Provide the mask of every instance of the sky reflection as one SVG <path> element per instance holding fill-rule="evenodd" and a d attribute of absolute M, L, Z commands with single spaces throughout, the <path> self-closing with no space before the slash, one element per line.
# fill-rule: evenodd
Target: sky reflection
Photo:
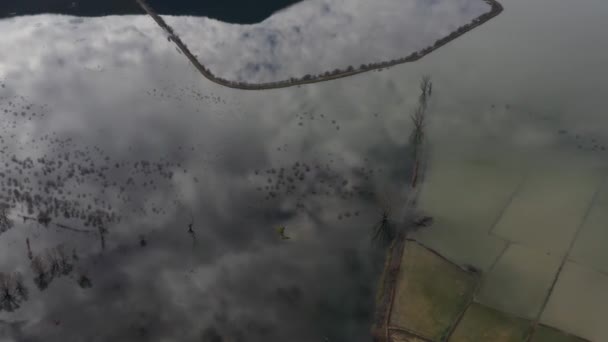
<path fill-rule="evenodd" d="M 349 65 L 357 68 L 362 64 L 382 62 L 404 57 L 432 45 L 437 40 L 446 36 L 457 28 L 490 11 L 490 5 L 481 0 L 431 1 L 409 0 L 405 1 L 383 0 L 378 1 L 310 0 L 298 3 L 274 15 L 260 23 L 251 25 L 233 25 L 202 17 L 188 17 L 162 16 L 203 65 L 209 69 L 214 75 L 228 80 L 255 83 L 279 81 L 310 74 L 315 75 L 336 69 L 346 70 Z"/>
<path fill-rule="evenodd" d="M 222 334 L 251 341 L 312 341 L 328 336 L 333 341 L 368 341 L 369 317 L 377 268 L 368 233 L 384 205 L 398 207 L 408 170 L 407 149 L 410 110 L 415 107 L 420 76 L 430 73 L 434 86 L 429 122 L 430 153 L 436 160 L 485 162 L 491 157 L 523 169 L 531 159 L 538 165 L 575 165 L 578 160 L 604 161 L 608 135 L 604 104 L 606 80 L 602 72 L 608 52 L 601 44 L 607 4 L 592 0 L 575 7 L 569 2 L 504 0 L 504 14 L 415 63 L 332 82 L 264 92 L 244 92 L 221 88 L 202 78 L 147 15 L 82 19 L 62 16 L 36 16 L 0 20 L 0 107 L 4 171 L 33 192 L 47 193 L 36 181 L 69 173 L 70 162 L 99 171 L 65 183 L 61 190 L 49 187 L 49 196 L 78 201 L 86 213 L 109 206 L 121 219 L 107 226 L 106 247 L 103 251 L 98 232 L 82 234 L 52 226 L 55 222 L 83 230 L 86 219 L 54 219 L 48 227 L 16 216 L 28 209 L 17 202 L 10 215 L 16 226 L 0 235 L 0 272 L 21 272 L 31 293 L 16 311 L 0 313 L 0 336 L 7 339 L 65 341 L 82 339 L 197 341 Z M 550 323 L 596 341 L 607 339 L 602 318 L 606 316 L 605 276 L 568 266 L 571 272 L 564 291 L 573 300 L 554 304 Z M 204 54 L 226 78 L 254 76 L 255 72 L 245 70 L 247 55 L 236 49 L 241 33 L 250 30 L 265 50 L 255 63 L 291 61 L 263 54 L 284 49 L 284 37 L 265 42 L 269 32 L 251 27 L 224 28 L 222 24 L 205 19 L 170 18 L 166 19 L 178 30 L 208 22 L 210 31 L 226 40 L 225 66 L 213 51 Z M 74 248 L 79 258 L 70 274 L 56 277 L 44 291 L 38 291 L 28 257 L 26 238 L 35 256 L 63 245 L 69 256 Z M 323 66 L 344 60 L 326 52 L 331 38 L 305 50 L 294 48 L 294 56 L 310 56 L 309 64 Z M 37 159 L 56 160 L 70 151 L 70 161 L 46 175 Z M 345 30 L 344 46 L 371 38 L 360 31 Z M 600 265 L 603 248 L 588 250 L 582 246 L 578 253 Z M 384 46 L 376 35 L 379 52 L 406 45 L 403 36 Z M 593 290 L 579 302 L 582 278 Z M 587 240 L 602 241 L 604 229 L 588 233 Z M 83 289 L 78 283 L 82 274 L 89 276 L 93 287 Z M 470 252 L 470 240 L 448 238 L 450 247 L 459 242 Z M 277 238 L 276 227 L 284 225 L 291 240 Z M 326 24 L 347 23 L 349 15 L 337 15 Z M 25 169 L 12 160 L 13 153 L 20 164 L 30 157 L 35 166 Z M 299 72 L 297 64 L 281 65 L 277 71 Z M 395 22 L 405 23 L 398 11 L 386 11 Z M 193 51 L 197 41 L 180 32 Z M 308 18 L 324 14 L 317 3 Z M 448 22 L 459 26 L 463 17 L 455 14 Z M 345 52 L 343 56 L 366 57 L 361 51 Z M 160 164 L 173 175 L 167 178 L 157 169 Z M 275 75 L 260 68 L 260 80 Z M 267 22 L 287 20 L 287 12 Z M 2 178 L 4 188 L 20 188 Z M 192 221 L 196 238 L 187 230 Z M 126 186 L 130 176 L 136 184 Z"/>
<path fill-rule="evenodd" d="M 79 19 L 65 16 L 43 15 L 0 20 L 0 28 L 9 38 L 0 42 L 0 112 L 2 116 L 3 198 L 15 226 L 1 234 L 0 270 L 6 274 L 19 273 L 30 292 L 14 311 L 0 311 L 3 335 L 18 340 L 70 341 L 85 338 L 122 341 L 151 340 L 199 341 L 219 335 L 239 341 L 308 341 L 328 338 L 332 341 L 368 340 L 380 254 L 370 244 L 370 231 L 385 206 L 393 206 L 396 213 L 408 174 L 407 134 L 410 121 L 403 111 L 415 105 L 416 95 L 405 99 L 396 83 L 377 80 L 385 95 L 382 99 L 350 100 L 365 97 L 367 89 L 358 83 L 260 93 L 238 92 L 205 82 L 162 36 L 154 23 L 146 16 Z M 275 230 L 284 225 L 290 240 L 280 240 Z M 39 213 L 49 212 L 48 223 Z M 395 164 L 393 155 L 404 156 Z"/>

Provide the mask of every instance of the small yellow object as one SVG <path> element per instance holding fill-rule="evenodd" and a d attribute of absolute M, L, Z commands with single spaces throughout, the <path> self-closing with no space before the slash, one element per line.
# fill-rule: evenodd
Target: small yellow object
<path fill-rule="evenodd" d="M 285 227 L 283 226 L 279 227 L 276 230 L 279 235 L 281 239 L 285 240 L 291 238 L 285 235 Z"/>

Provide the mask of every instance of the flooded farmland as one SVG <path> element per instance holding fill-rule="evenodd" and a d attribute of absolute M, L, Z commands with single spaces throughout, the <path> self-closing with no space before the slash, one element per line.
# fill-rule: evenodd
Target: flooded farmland
<path fill-rule="evenodd" d="M 563 332 L 596 342 L 607 340 L 608 272 L 605 260 L 606 151 L 608 135 L 603 96 L 608 85 L 603 72 L 608 50 L 600 44 L 608 5 L 594 0 L 579 3 L 503 0 L 504 13 L 415 62 L 328 82 L 266 91 L 239 91 L 212 83 L 200 75 L 148 15 L 83 18 L 59 15 L 19 16 L 0 20 L 0 222 L 0 339 L 10 341 L 368 341 L 385 251 L 371 243 L 372 229 L 387 211 L 398 225 L 412 175 L 411 116 L 417 106 L 420 79 L 428 74 L 434 83 L 426 121 L 427 166 L 416 209 L 434 218 L 431 224 L 408 236 L 417 247 L 407 248 L 403 255 L 425 255 L 429 248 L 453 264 L 475 270 L 480 283 L 452 338 L 471 341 L 475 317 L 511 316 L 514 335 L 529 331 L 528 322 L 539 323 L 533 338 L 540 340 Z M 279 62 L 293 72 L 313 61 L 323 42 L 314 41 L 307 59 Z M 463 10 L 434 8 L 458 25 L 470 19 Z M 165 16 L 177 27 L 189 27 L 195 18 Z M 430 26 L 421 47 L 445 33 Z M 351 57 L 373 56 L 373 51 L 360 45 Z M 244 65 L 232 54 L 225 70 Z M 402 307 L 391 323 L 411 314 Z M 364 29 L 348 31 L 352 39 L 365 35 Z M 389 45 L 393 35 L 377 33 Z M 470 277 L 463 277 L 462 288 L 469 289 Z M 273 49 L 261 45 L 261 58 Z M 425 329 L 440 341 L 445 336 Z"/>

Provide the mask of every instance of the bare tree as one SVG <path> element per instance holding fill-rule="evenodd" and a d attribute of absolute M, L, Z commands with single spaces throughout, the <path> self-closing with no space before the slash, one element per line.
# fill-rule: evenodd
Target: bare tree
<path fill-rule="evenodd" d="M 188 225 L 188 233 L 191 237 L 192 241 L 192 247 L 194 248 L 196 244 L 197 239 L 196 238 L 196 233 L 194 229 L 194 218 L 192 214 L 191 215 L 191 221 Z"/>
<path fill-rule="evenodd" d="M 424 136 L 424 108 L 418 107 L 415 111 L 411 118 L 414 126 L 412 131 L 410 135 L 410 143 L 415 151 L 419 145 L 420 146 L 423 140 Z"/>
<path fill-rule="evenodd" d="M 429 93 L 432 91 L 432 83 L 430 79 L 430 76 L 426 75 L 424 76 L 423 76 L 420 84 L 420 88 L 421 92 L 419 100 L 420 105 L 426 107 L 428 97 L 432 94 Z"/>
<path fill-rule="evenodd" d="M 61 274 L 63 275 L 67 275 L 71 273 L 73 269 L 74 266 L 65 250 L 63 245 L 58 245 L 55 249 L 56 258 L 57 258 L 59 265 Z"/>
<path fill-rule="evenodd" d="M 78 261 L 79 259 L 76 249 L 77 248 L 73 248 L 72 253 L 72 258 L 74 262 Z"/>
<path fill-rule="evenodd" d="M 30 242 L 29 238 L 26 238 L 26 242 L 27 250 L 28 259 L 31 261 L 33 258 L 33 253 L 31 249 Z"/>
<path fill-rule="evenodd" d="M 58 257 L 55 249 L 50 249 L 52 250 L 47 250 L 46 255 L 47 264 L 48 266 L 48 270 L 52 278 L 56 277 L 61 275 L 61 270 L 60 261 Z"/>
<path fill-rule="evenodd" d="M 40 211 L 37 217 L 37 222 L 41 224 L 45 227 L 48 227 L 51 221 L 51 218 L 49 212 L 45 211 Z"/>
<path fill-rule="evenodd" d="M 34 274 L 34 282 L 40 290 L 45 290 L 48 286 L 55 278 L 69 275 L 74 269 L 74 263 L 78 258 L 78 257 L 74 248 L 71 255 L 67 252 L 63 244 L 60 244 L 55 247 L 46 250 L 43 254 L 37 255 L 32 258 L 30 266 Z"/>
<path fill-rule="evenodd" d="M 0 310 L 11 312 L 19 308 L 22 302 L 28 298 L 28 291 L 23 282 L 21 275 L 18 273 L 8 274 L 4 273 L 0 273 Z"/>
<path fill-rule="evenodd" d="M 392 223 L 390 217 L 390 208 L 385 208 L 382 213 L 382 216 L 379 222 L 374 225 L 372 233 L 372 241 L 381 245 L 385 246 L 391 243 L 395 237 L 395 231 Z"/>
<path fill-rule="evenodd" d="M 411 117 L 414 126 L 410 136 L 410 143 L 413 152 L 414 168 L 412 179 L 412 186 L 415 186 L 416 182 L 419 162 L 418 157 L 419 151 L 424 139 L 425 117 L 429 98 L 432 92 L 432 84 L 429 76 L 424 76 L 420 83 L 420 92 L 418 105 Z M 386 245 L 391 243 L 396 238 L 396 232 L 390 218 L 390 209 L 384 208 L 380 221 L 373 227 L 372 236 L 373 241 Z M 413 223 L 418 227 L 422 227 L 431 224 L 433 218 L 427 217 L 423 217 L 418 219 Z"/>
<path fill-rule="evenodd" d="M 49 284 L 52 279 L 52 277 L 49 273 L 47 266 L 44 260 L 41 256 L 35 256 L 31 263 L 31 268 L 35 275 L 34 277 L 34 281 L 37 286 L 41 291 L 47 288 Z"/>
<path fill-rule="evenodd" d="M 106 247 L 105 235 L 107 234 L 107 228 L 106 230 L 102 225 L 98 226 L 98 230 L 99 234 L 101 247 L 102 251 L 105 251 Z"/>
<path fill-rule="evenodd" d="M 20 273 L 16 272 L 15 274 L 14 272 L 15 288 L 17 293 L 21 300 L 26 301 L 29 297 L 29 290 L 25 284 L 22 276 Z"/>
<path fill-rule="evenodd" d="M 0 234 L 5 232 L 12 228 L 14 225 L 13 221 L 8 217 L 9 205 L 4 203 L 0 203 Z"/>
<path fill-rule="evenodd" d="M 82 288 L 84 289 L 92 287 L 92 282 L 88 276 L 84 273 L 83 273 L 79 276 L 78 281 L 78 285 Z"/>
<path fill-rule="evenodd" d="M 432 92 L 432 84 L 429 76 L 424 76 L 421 81 L 420 86 L 421 93 L 419 97 L 418 105 L 411 117 L 414 126 L 410 136 L 410 143 L 412 147 L 414 160 L 416 159 L 419 148 L 422 143 L 424 138 L 425 116 L 429 99 Z"/>

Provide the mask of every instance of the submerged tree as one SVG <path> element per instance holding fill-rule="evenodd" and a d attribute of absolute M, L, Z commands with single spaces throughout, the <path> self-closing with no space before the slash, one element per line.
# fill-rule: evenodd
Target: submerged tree
<path fill-rule="evenodd" d="M 2 273 L 2 279 L 0 279 L 0 309 L 11 312 L 19 307 L 19 303 L 17 295 L 15 290 L 10 282 L 10 278 L 6 275 Z"/>
<path fill-rule="evenodd" d="M 74 267 L 73 263 L 70 259 L 69 255 L 66 253 L 63 245 L 58 245 L 55 249 L 55 256 L 58 261 L 61 275 L 67 275 L 71 273 Z"/>
<path fill-rule="evenodd" d="M 418 105 L 411 117 L 414 126 L 410 136 L 410 143 L 413 153 L 414 167 L 411 182 L 413 188 L 417 182 L 419 163 L 418 156 L 420 152 L 420 147 L 424 140 L 425 118 L 428 102 L 432 92 L 432 83 L 429 76 L 424 76 L 420 83 L 420 93 L 418 101 Z M 390 217 L 390 209 L 384 209 L 380 221 L 373 227 L 372 236 L 372 240 L 377 243 L 384 245 L 390 244 L 395 238 L 397 234 Z M 423 217 L 415 220 L 414 225 L 418 227 L 428 226 L 432 221 L 431 217 Z"/>
<path fill-rule="evenodd" d="M 52 277 L 43 258 L 39 255 L 34 257 L 31 263 L 31 267 L 34 274 L 34 282 L 41 291 L 47 288 L 49 284 L 52 279 Z"/>
<path fill-rule="evenodd" d="M 385 246 L 391 243 L 395 237 L 396 234 L 392 223 L 390 219 L 390 211 L 387 207 L 382 211 L 382 216 L 379 222 L 374 225 L 372 233 L 372 241 L 378 244 Z"/>
<path fill-rule="evenodd" d="M 107 229 L 102 226 L 98 226 L 98 231 L 100 240 L 101 248 L 102 251 L 105 251 L 106 247 L 106 243 L 105 236 L 107 233 L 108 232 Z"/>
<path fill-rule="evenodd" d="M 21 299 L 25 301 L 29 298 L 29 290 L 25 284 L 22 275 L 19 273 L 14 273 L 15 288 L 16 292 Z"/>
<path fill-rule="evenodd" d="M 418 181 L 420 162 L 419 154 L 424 140 L 425 126 L 425 119 L 428 101 L 432 92 L 432 84 L 429 76 L 424 76 L 421 81 L 420 86 L 421 93 L 419 97 L 418 105 L 411 118 L 414 126 L 410 135 L 410 143 L 414 165 L 410 184 L 412 188 L 416 187 Z"/>
<path fill-rule="evenodd" d="M 73 248 L 72 253 L 72 258 L 74 262 L 77 262 L 79 259 L 76 249 L 77 248 Z"/>
<path fill-rule="evenodd" d="M 414 126 L 412 131 L 410 135 L 410 143 L 413 149 L 414 153 L 414 159 L 416 159 L 419 148 L 423 141 L 424 137 L 425 116 L 427 107 L 428 101 L 432 93 L 432 83 L 429 76 L 424 76 L 421 81 L 420 86 L 421 93 L 419 96 L 418 106 L 415 110 L 411 117 Z"/>
<path fill-rule="evenodd" d="M 29 260 L 31 261 L 33 258 L 33 252 L 32 252 L 29 238 L 26 238 L 27 255 Z"/>
<path fill-rule="evenodd" d="M 193 226 L 194 222 L 194 218 L 192 214 L 191 215 L 191 221 L 188 225 L 188 234 L 191 236 L 193 249 L 195 247 L 197 239 L 196 238 L 196 233 Z"/>
<path fill-rule="evenodd" d="M 85 274 L 84 273 L 79 276 L 78 281 L 77 281 L 79 286 L 84 289 L 92 287 L 92 282 L 89 277 Z"/>
<path fill-rule="evenodd" d="M 13 222 L 8 216 L 9 207 L 8 205 L 4 203 L 0 203 L 0 234 L 5 232 L 12 228 L 13 226 Z"/>
<path fill-rule="evenodd" d="M 27 300 L 29 292 L 24 283 L 20 274 L 18 273 L 8 274 L 4 273 L 0 273 L 0 310 L 11 312 L 19 308 L 23 301 Z"/>
<path fill-rule="evenodd" d="M 47 251 L 46 259 L 47 259 L 48 270 L 50 274 L 51 278 L 53 278 L 61 275 L 61 268 L 60 261 L 54 250 L 49 250 L 51 251 Z"/>
<path fill-rule="evenodd" d="M 74 265 L 78 258 L 75 249 L 70 253 L 66 252 L 64 244 L 60 244 L 55 247 L 48 249 L 43 253 L 33 257 L 31 263 L 31 268 L 34 274 L 34 282 L 40 290 L 45 290 L 55 278 L 71 274 L 74 269 Z"/>
<path fill-rule="evenodd" d="M 50 215 L 49 212 L 45 211 L 40 211 L 37 217 L 37 222 L 44 226 L 44 227 L 48 227 L 51 221 L 52 220 Z"/>

